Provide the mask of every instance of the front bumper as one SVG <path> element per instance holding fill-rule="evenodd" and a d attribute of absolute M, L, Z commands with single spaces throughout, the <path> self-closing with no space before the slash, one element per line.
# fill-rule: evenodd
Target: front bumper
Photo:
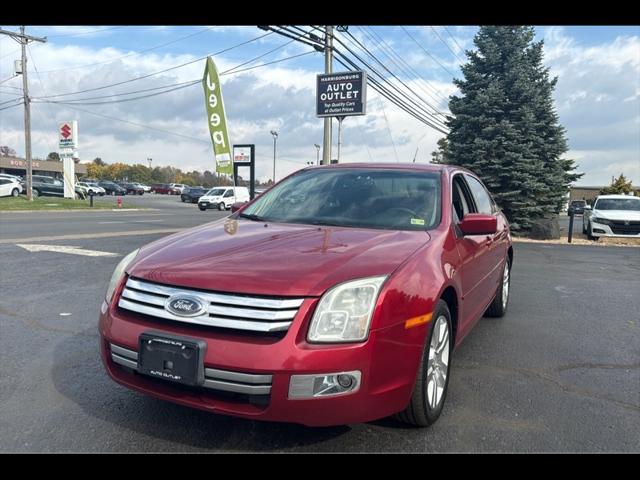
<path fill-rule="evenodd" d="M 368 339 L 365 343 L 332 345 L 310 345 L 305 340 L 309 320 L 318 299 L 305 299 L 289 331 L 278 336 L 248 334 L 232 330 L 216 329 L 161 320 L 124 310 L 116 306 L 117 300 L 109 306 L 103 304 L 99 323 L 102 362 L 111 378 L 129 388 L 168 401 L 211 412 L 258 420 L 299 423 L 310 426 L 326 426 L 365 422 L 388 416 L 404 409 L 409 401 L 422 351 L 425 332 L 418 329 L 406 330 L 402 324 L 371 331 Z M 219 391 L 214 388 L 188 387 L 137 373 L 132 362 L 128 368 L 114 361 L 112 345 L 131 351 L 137 351 L 139 335 L 148 330 L 160 331 L 205 340 L 207 344 L 204 367 L 211 372 L 222 372 L 270 379 L 268 395 L 264 390 L 255 396 L 242 389 L 238 392 Z M 307 399 L 289 399 L 291 375 L 320 374 L 345 371 L 361 371 L 361 381 L 357 391 L 347 394 Z M 210 380 L 216 380 L 215 374 L 207 374 Z"/>
<path fill-rule="evenodd" d="M 591 235 L 595 237 L 611 237 L 634 238 L 640 238 L 640 222 L 631 222 L 627 225 L 623 222 L 613 222 L 610 224 L 604 224 L 593 222 L 591 222 Z"/>

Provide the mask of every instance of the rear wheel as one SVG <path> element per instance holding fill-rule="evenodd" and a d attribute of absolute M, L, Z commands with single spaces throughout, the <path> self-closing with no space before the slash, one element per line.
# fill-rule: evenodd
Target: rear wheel
<path fill-rule="evenodd" d="M 220 212 L 221 211 L 226 210 L 226 206 L 223 201 L 218 204 L 218 208 Z"/>
<path fill-rule="evenodd" d="M 40 196 L 40 192 L 36 189 L 32 189 L 32 197 L 34 198 L 38 198 Z"/>
<path fill-rule="evenodd" d="M 199 206 L 199 208 L 201 211 L 205 211 L 207 209 L 205 207 Z"/>
<path fill-rule="evenodd" d="M 434 423 L 439 417 L 442 411 L 446 396 L 449 378 L 449 368 L 452 350 L 451 336 L 451 316 L 447 305 L 443 300 L 439 300 L 432 316 L 432 327 L 424 346 L 422 360 L 417 373 L 416 381 L 410 402 L 404 411 L 395 416 L 399 420 L 416 426 L 425 427 Z"/>
<path fill-rule="evenodd" d="M 511 267 L 508 255 L 504 263 L 502 279 L 501 283 L 498 288 L 494 299 L 486 311 L 484 316 L 491 317 L 503 317 L 506 312 L 509 298 L 510 288 L 510 273 Z"/>
<path fill-rule="evenodd" d="M 14 197 L 18 197 L 19 195 L 19 190 L 16 188 L 14 188 L 11 193 L 12 196 Z"/>

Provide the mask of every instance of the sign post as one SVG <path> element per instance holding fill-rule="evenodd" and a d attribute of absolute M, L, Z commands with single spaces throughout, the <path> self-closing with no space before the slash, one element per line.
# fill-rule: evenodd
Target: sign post
<path fill-rule="evenodd" d="M 253 200 L 255 196 L 255 144 L 233 145 L 233 153 L 234 185 L 237 185 L 238 167 L 247 166 L 250 168 L 250 185 L 249 189 L 250 195 L 250 199 Z"/>
<path fill-rule="evenodd" d="M 337 117 L 339 124 L 337 161 L 339 162 L 342 139 L 342 123 L 346 116 L 366 115 L 366 95 L 367 75 L 365 71 L 352 71 L 329 74 L 321 74 L 317 76 L 316 117 Z"/>

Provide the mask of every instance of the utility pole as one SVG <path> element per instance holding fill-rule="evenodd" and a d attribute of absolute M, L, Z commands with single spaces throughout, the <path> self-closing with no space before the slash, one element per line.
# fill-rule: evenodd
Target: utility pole
<path fill-rule="evenodd" d="M 321 148 L 319 144 L 314 144 L 315 147 L 317 151 L 317 165 L 320 165 L 319 155 L 320 149 Z"/>
<path fill-rule="evenodd" d="M 323 154 L 322 164 L 327 165 L 331 164 L 332 133 L 332 117 L 325 117 L 324 122 Z M 325 31 L 325 74 L 332 73 L 333 47 L 333 27 L 327 24 Z"/>
<path fill-rule="evenodd" d="M 27 180 L 26 184 L 27 188 L 27 200 L 32 202 L 32 172 L 31 137 L 30 106 L 30 100 L 28 90 L 27 65 L 26 47 L 29 41 L 35 41 L 43 43 L 47 41 L 46 37 L 42 38 L 30 36 L 25 34 L 25 26 L 20 26 L 20 34 L 6 30 L 0 29 L 0 34 L 4 34 L 9 36 L 16 41 L 21 44 L 21 67 L 23 78 L 24 117 L 25 131 L 25 154 L 27 165 L 27 170 L 26 174 Z"/>

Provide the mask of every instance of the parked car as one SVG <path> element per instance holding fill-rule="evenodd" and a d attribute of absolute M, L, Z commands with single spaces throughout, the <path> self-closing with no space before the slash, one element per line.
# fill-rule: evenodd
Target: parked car
<path fill-rule="evenodd" d="M 628 195 L 599 195 L 595 201 L 593 207 L 585 206 L 585 213 L 583 216 L 583 231 L 590 240 L 597 240 L 601 237 L 631 237 L 640 238 L 640 197 Z"/>
<path fill-rule="evenodd" d="M 456 166 L 369 163 L 309 167 L 291 175 L 226 218 L 163 238 L 127 254 L 113 271 L 102 306 L 99 323 L 101 357 L 107 372 L 118 383 L 143 393 L 201 410 L 259 420 L 291 422 L 314 426 L 339 425 L 370 421 L 395 414 L 403 421 L 419 426 L 429 426 L 441 415 L 447 393 L 452 353 L 483 315 L 504 316 L 508 306 L 513 252 L 508 222 L 476 175 Z M 475 340 L 491 339 L 485 334 Z"/>
<path fill-rule="evenodd" d="M 10 196 L 14 197 L 18 197 L 21 192 L 23 191 L 22 186 L 18 180 L 4 177 L 0 177 L 0 197 Z"/>
<path fill-rule="evenodd" d="M 175 183 L 171 183 L 170 186 L 171 187 L 170 194 L 180 195 L 184 190 L 186 188 L 188 188 L 188 186 L 184 184 Z"/>
<path fill-rule="evenodd" d="M 575 200 L 570 203 L 570 204 L 568 208 L 568 215 L 575 214 L 573 215 L 578 214 L 583 215 L 584 213 L 584 208 L 587 204 L 585 200 Z"/>
<path fill-rule="evenodd" d="M 106 193 L 105 189 L 101 187 L 97 184 L 89 182 L 76 182 L 76 186 L 78 186 L 82 187 L 86 190 L 86 194 L 89 195 L 93 194 L 94 195 L 104 196 Z"/>
<path fill-rule="evenodd" d="M 39 175 L 32 175 L 32 196 L 35 198 L 42 196 L 64 197 L 64 184 L 61 179 L 49 176 Z M 75 190 L 75 198 L 84 198 L 85 192 L 82 187 L 76 185 Z M 22 186 L 23 192 L 26 192 L 26 180 L 21 184 Z"/>
<path fill-rule="evenodd" d="M 188 187 L 184 189 L 181 195 L 181 201 L 191 203 L 197 203 L 200 197 L 202 197 L 208 190 L 201 186 L 197 186 L 195 187 Z"/>
<path fill-rule="evenodd" d="M 101 181 L 97 184 L 105 190 L 106 194 L 113 195 L 126 195 L 127 193 L 126 189 L 122 187 L 114 182 L 105 180 Z"/>
<path fill-rule="evenodd" d="M 0 178 L 4 178 L 17 181 L 20 183 L 24 180 L 22 177 L 14 175 L 2 173 L 0 173 Z"/>
<path fill-rule="evenodd" d="M 216 208 L 221 211 L 225 210 L 230 208 L 232 204 L 239 202 L 247 202 L 250 198 L 247 187 L 215 187 L 210 190 L 198 200 L 199 209 L 202 211 L 212 208 Z"/>
<path fill-rule="evenodd" d="M 142 188 L 145 193 L 149 193 L 151 191 L 151 187 L 147 185 L 139 183 L 140 182 L 132 182 L 132 184 Z"/>
<path fill-rule="evenodd" d="M 170 194 L 171 191 L 171 187 L 167 184 L 154 184 L 152 185 L 151 186 L 151 191 L 152 193 L 161 194 Z"/>
<path fill-rule="evenodd" d="M 117 184 L 125 189 L 127 194 L 142 195 L 144 194 L 144 189 L 141 187 L 135 184 L 126 182 L 121 182 Z"/>

